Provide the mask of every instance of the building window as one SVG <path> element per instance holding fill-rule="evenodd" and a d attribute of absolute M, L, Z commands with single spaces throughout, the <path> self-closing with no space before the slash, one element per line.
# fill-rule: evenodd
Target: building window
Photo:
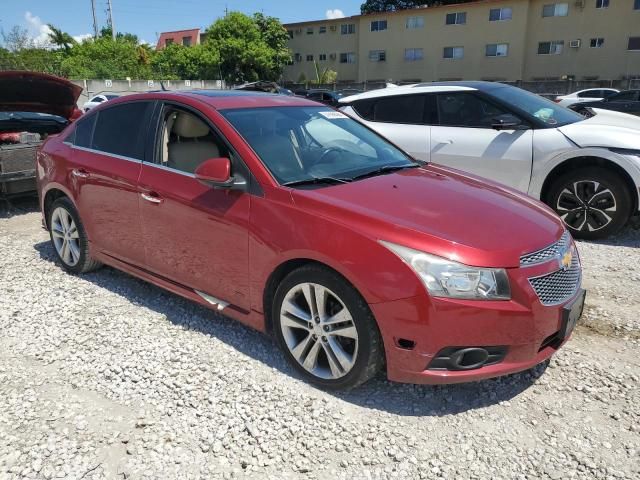
<path fill-rule="evenodd" d="M 640 0 L 634 0 L 634 4 L 633 9 L 636 10 L 640 10 Z"/>
<path fill-rule="evenodd" d="M 314 60 L 314 56 L 312 55 L 306 55 L 306 61 L 309 62 L 313 61 Z"/>
<path fill-rule="evenodd" d="M 374 32 L 375 31 L 382 31 L 387 29 L 387 20 L 378 20 L 376 21 L 372 21 L 370 27 L 370 31 Z"/>
<path fill-rule="evenodd" d="M 443 53 L 443 58 L 448 59 L 459 59 L 463 58 L 464 54 L 464 47 L 445 47 Z"/>
<path fill-rule="evenodd" d="M 354 34 L 355 32 L 355 24 L 342 24 L 341 27 L 341 34 L 343 35 L 350 34 Z"/>
<path fill-rule="evenodd" d="M 314 28 L 312 27 L 308 27 L 306 31 L 307 35 L 312 35 L 314 32 Z"/>
<path fill-rule="evenodd" d="M 375 62 L 382 62 L 386 61 L 386 52 L 383 50 L 371 50 L 369 53 L 369 57 L 370 61 Z"/>
<path fill-rule="evenodd" d="M 459 24 L 466 24 L 466 12 L 459 12 L 455 13 L 450 13 L 446 15 L 446 24 L 448 25 Z"/>
<path fill-rule="evenodd" d="M 325 54 L 319 54 L 319 61 L 326 61 L 327 59 L 327 55 Z"/>
<path fill-rule="evenodd" d="M 166 39 L 165 40 L 165 47 L 170 45 L 174 43 L 174 40 L 170 38 Z"/>
<path fill-rule="evenodd" d="M 555 4 L 548 4 L 543 6 L 543 10 L 542 17 L 567 16 L 568 14 L 568 3 L 557 3 Z"/>
<path fill-rule="evenodd" d="M 639 51 L 640 51 L 640 37 L 630 37 L 628 43 L 628 50 Z"/>
<path fill-rule="evenodd" d="M 186 37 L 182 37 L 182 45 L 187 47 L 191 46 L 192 41 L 192 37 L 190 36 L 184 36 Z"/>
<path fill-rule="evenodd" d="M 596 0 L 596 9 L 601 9 L 608 8 L 610 3 L 609 0 Z"/>
<path fill-rule="evenodd" d="M 424 17 L 422 16 L 416 16 L 414 17 L 408 17 L 406 21 L 406 28 L 409 29 L 419 29 L 424 28 Z"/>
<path fill-rule="evenodd" d="M 604 43 L 604 38 L 598 37 L 600 38 L 592 38 L 590 41 L 590 48 L 599 48 L 603 47 Z"/>
<path fill-rule="evenodd" d="M 485 55 L 488 57 L 502 57 L 507 56 L 508 52 L 508 44 L 487 44 L 486 47 L 486 51 Z"/>
<path fill-rule="evenodd" d="M 288 31 L 288 35 L 290 39 L 293 39 L 294 34 L 293 30 L 288 30 L 287 33 Z"/>
<path fill-rule="evenodd" d="M 508 7 L 501 8 L 491 9 L 490 8 L 489 21 L 497 21 L 512 20 L 512 8 Z"/>
<path fill-rule="evenodd" d="M 321 34 L 325 34 L 327 29 L 327 27 L 325 26 L 320 26 L 319 28 L 319 32 L 317 33 Z"/>
<path fill-rule="evenodd" d="M 347 53 L 341 53 L 340 56 L 340 63 L 356 64 L 356 56 L 354 52 L 349 52 Z"/>
<path fill-rule="evenodd" d="M 405 49 L 404 57 L 405 61 L 415 61 L 422 60 L 423 58 L 423 48 L 409 48 Z"/>
<path fill-rule="evenodd" d="M 564 41 L 551 41 L 549 42 L 540 42 L 538 46 L 538 55 L 556 55 L 561 54 L 564 46 Z"/>
<path fill-rule="evenodd" d="M 302 55 L 299 53 L 295 53 L 294 58 L 295 62 L 301 62 L 302 60 Z"/>

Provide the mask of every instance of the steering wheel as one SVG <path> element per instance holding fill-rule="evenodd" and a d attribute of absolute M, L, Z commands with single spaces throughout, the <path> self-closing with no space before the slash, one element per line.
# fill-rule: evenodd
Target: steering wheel
<path fill-rule="evenodd" d="M 338 147 L 329 147 L 325 149 L 325 150 L 320 156 L 316 162 L 315 165 L 320 164 L 325 162 L 328 155 L 333 152 L 340 153 L 344 150 Z"/>

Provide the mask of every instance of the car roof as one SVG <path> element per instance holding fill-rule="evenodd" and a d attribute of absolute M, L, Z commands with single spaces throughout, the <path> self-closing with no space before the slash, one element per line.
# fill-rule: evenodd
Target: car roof
<path fill-rule="evenodd" d="M 455 81 L 450 82 L 437 82 L 421 83 L 410 85 L 373 90 L 354 95 L 341 99 L 340 103 L 347 104 L 357 100 L 390 96 L 404 95 L 420 93 L 455 92 L 456 91 L 485 91 L 508 86 L 504 84 L 494 82 L 472 81 Z"/>
<path fill-rule="evenodd" d="M 196 99 L 205 103 L 218 110 L 228 109 L 255 108 L 293 106 L 326 106 L 308 99 L 301 97 L 245 90 L 206 90 L 173 91 L 159 91 L 122 96 L 117 99 L 113 100 L 112 106 L 118 103 L 144 99 L 153 100 L 178 100 L 182 97 Z"/>

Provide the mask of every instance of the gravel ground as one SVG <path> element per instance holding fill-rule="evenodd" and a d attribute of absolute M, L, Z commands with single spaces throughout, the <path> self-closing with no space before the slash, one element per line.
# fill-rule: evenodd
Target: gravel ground
<path fill-rule="evenodd" d="M 80 278 L 65 274 L 54 260 L 54 253 L 33 204 L 26 203 L 26 211 L 0 209 L 0 478 L 136 479 L 140 478 L 373 479 L 383 478 L 572 479 L 640 479 L 640 232 L 630 229 L 609 242 L 580 244 L 589 296 L 585 315 L 572 340 L 547 364 L 522 374 L 473 384 L 439 387 L 393 384 L 380 377 L 349 393 L 326 393 L 303 383 L 286 363 L 272 340 L 204 308 L 108 267 Z"/>

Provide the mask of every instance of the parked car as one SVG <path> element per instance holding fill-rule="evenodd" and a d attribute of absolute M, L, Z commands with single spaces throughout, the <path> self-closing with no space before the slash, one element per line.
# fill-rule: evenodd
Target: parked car
<path fill-rule="evenodd" d="M 248 83 L 235 87 L 234 90 L 256 91 L 259 92 L 275 93 L 283 95 L 293 95 L 293 92 L 290 90 L 280 86 L 277 83 L 268 81 L 259 81 L 255 82 Z"/>
<path fill-rule="evenodd" d="M 366 127 L 342 113 L 306 99 L 250 92 L 202 91 L 134 94 L 97 107 L 60 135 L 46 140 L 38 156 L 38 182 L 43 216 L 59 261 L 68 272 L 85 273 L 105 263 L 231 316 L 252 327 L 275 335 L 289 362 L 308 380 L 326 388 L 349 388 L 368 380 L 385 364 L 389 380 L 420 383 L 446 383 L 478 380 L 528 369 L 550 357 L 568 339 L 582 309 L 581 268 L 575 245 L 559 219 L 544 205 L 520 193 L 447 168 L 417 161 Z"/>
<path fill-rule="evenodd" d="M 599 101 L 619 92 L 619 90 L 612 88 L 592 88 L 582 90 L 566 95 L 556 96 L 554 101 L 562 106 L 567 107 L 571 105 L 583 102 L 595 101 Z"/>
<path fill-rule="evenodd" d="M 312 89 L 307 92 L 306 98 L 334 107 L 339 107 L 339 100 L 345 96 L 340 92 L 333 91 L 320 89 Z"/>
<path fill-rule="evenodd" d="M 36 151 L 44 137 L 61 132 L 69 122 L 81 114 L 76 106 L 76 101 L 83 89 L 64 79 L 40 73 L 16 71 L 0 72 L 0 195 L 9 195 L 30 193 L 36 191 L 35 172 Z"/>
<path fill-rule="evenodd" d="M 583 114 L 586 112 L 588 116 L 592 115 L 586 110 L 595 108 L 609 110 L 640 116 L 640 89 L 635 90 L 628 90 L 617 93 L 600 101 L 594 101 L 586 102 L 570 105 L 569 108 L 579 113 Z"/>
<path fill-rule="evenodd" d="M 639 208 L 640 166 L 640 119 L 614 112 L 596 109 L 596 115 L 588 119 L 537 95 L 509 85 L 486 82 L 444 82 L 377 90 L 341 99 L 340 103 L 344 112 L 360 120 L 419 159 L 454 167 L 501 183 L 524 192 L 546 203 L 557 212 L 575 236 L 588 239 L 604 238 L 618 231 Z"/>
<path fill-rule="evenodd" d="M 94 96 L 86 102 L 84 104 L 82 108 L 83 111 L 86 112 L 104 102 L 115 99 L 115 98 L 119 98 L 119 95 L 110 93 L 102 93 Z"/>
<path fill-rule="evenodd" d="M 341 94 L 342 94 L 342 97 L 347 97 L 347 96 L 359 94 L 364 92 L 364 90 L 353 88 L 345 88 L 337 91 Z"/>

